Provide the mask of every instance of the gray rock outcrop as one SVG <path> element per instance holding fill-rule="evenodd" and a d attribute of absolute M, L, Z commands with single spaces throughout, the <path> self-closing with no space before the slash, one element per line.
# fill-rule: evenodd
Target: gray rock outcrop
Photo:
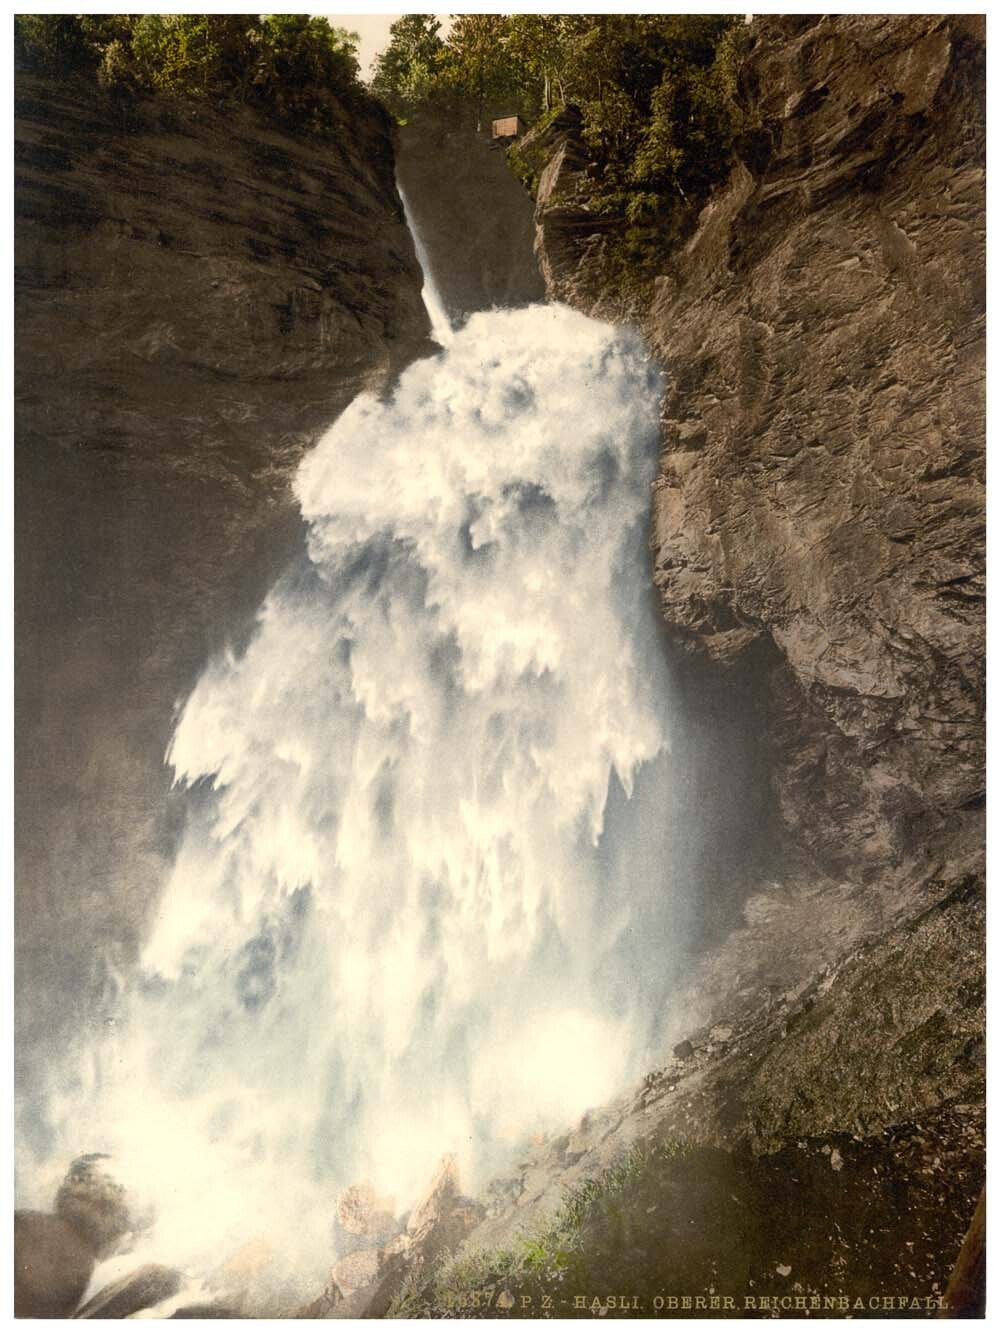
<path fill-rule="evenodd" d="M 665 621 L 674 639 L 695 653 L 739 670 L 753 646 L 770 652 L 774 788 L 786 825 L 829 865 L 862 870 L 908 854 L 941 821 L 961 821 L 982 802 L 984 773 L 984 167 L 983 30 L 976 18 L 930 16 L 764 17 L 751 24 L 742 95 L 758 128 L 743 137 L 730 179 L 710 200 L 689 243 L 669 260 L 642 323 L 652 348 L 667 370 L 662 464 L 654 495 L 653 565 Z M 615 311 L 598 225 L 579 206 L 578 178 L 586 167 L 576 124 L 569 113 L 550 126 L 551 155 L 538 189 L 537 244 L 550 295 L 600 314 Z"/>
<path fill-rule="evenodd" d="M 858 17 L 810 21 L 761 20 L 745 74 L 761 123 L 751 160 L 740 161 L 661 287 L 648 317 L 649 338 L 668 371 L 663 463 L 654 501 L 654 568 L 665 620 L 693 648 L 733 664 L 759 638 L 775 645 L 775 709 L 801 712 L 799 735 L 784 727 L 775 783 L 788 826 L 809 829 L 810 846 L 834 864 L 873 865 L 907 854 L 940 820 L 961 819 L 983 799 L 984 360 L 982 99 L 976 84 L 983 52 L 971 19 Z"/>
<path fill-rule="evenodd" d="M 453 1155 L 444 1157 L 425 1192 L 408 1215 L 406 1229 L 380 1247 L 370 1246 L 342 1255 L 331 1270 L 330 1281 L 321 1295 L 297 1313 L 296 1318 L 374 1318 L 386 1316 L 406 1280 L 427 1272 L 446 1255 L 455 1251 L 485 1216 L 485 1206 L 461 1193 L 458 1169 Z"/>
<path fill-rule="evenodd" d="M 466 124 L 451 122 L 447 117 L 424 113 L 401 128 L 397 174 L 428 255 L 438 289 L 451 318 L 456 321 L 475 311 L 524 305 L 545 299 L 545 286 L 533 256 L 534 227 L 531 197 L 508 171 L 502 150 Z"/>
<path fill-rule="evenodd" d="M 101 1290 L 78 1311 L 75 1317 L 81 1319 L 123 1319 L 148 1309 L 175 1295 L 181 1288 L 183 1276 L 176 1270 L 162 1265 L 146 1264 Z"/>
<path fill-rule="evenodd" d="M 66 1318 L 76 1309 L 90 1281 L 96 1261 L 92 1247 L 68 1222 L 54 1214 L 26 1210 L 14 1212 L 14 1314 L 20 1318 Z"/>

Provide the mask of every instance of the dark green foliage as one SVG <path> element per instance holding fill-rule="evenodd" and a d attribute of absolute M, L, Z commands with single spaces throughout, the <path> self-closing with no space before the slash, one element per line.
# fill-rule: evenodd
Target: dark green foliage
<path fill-rule="evenodd" d="M 559 114 L 559 108 L 554 107 L 540 116 L 532 128 L 537 132 L 527 142 L 520 140 L 513 142 L 506 153 L 508 165 L 528 192 L 533 195 L 537 194 L 538 180 L 549 158 L 541 134 Z"/>
<path fill-rule="evenodd" d="M 21 68 L 95 77 L 99 85 L 118 98 L 149 94 L 181 100 L 209 98 L 217 101 L 236 100 L 250 103 L 300 127 L 322 132 L 338 122 L 340 100 L 365 96 L 358 79 L 357 36 L 306 15 L 199 14 L 187 15 L 150 14 L 142 15 L 22 15 L 15 17 L 15 54 Z"/>
<path fill-rule="evenodd" d="M 300 15 L 269 15 L 263 17 L 252 87 L 255 102 L 273 106 L 282 115 L 316 122 L 315 127 L 320 128 L 331 110 L 330 94 L 357 87 L 358 64 L 356 58 L 357 36 L 342 29 L 331 27 L 325 19 Z"/>
<path fill-rule="evenodd" d="M 57 14 L 53 15 L 17 15 L 14 19 L 14 37 L 15 57 L 19 64 L 50 72 L 63 72 L 93 69 L 100 59 L 100 50 L 89 38 L 83 16 Z M 86 18 L 88 23 L 95 23 L 95 16 Z"/>
<path fill-rule="evenodd" d="M 741 17 L 722 15 L 522 15 L 458 15 L 444 41 L 430 16 L 407 16 L 393 25 L 390 45 L 380 58 L 372 88 L 401 119 L 427 106 L 483 129 L 488 115 L 518 113 L 538 128 L 548 117 L 573 104 L 581 112 L 580 131 L 589 157 L 587 194 L 578 204 L 619 221 L 616 258 L 641 281 L 684 238 L 712 187 L 727 175 L 734 136 L 744 128 L 735 93 L 745 27 Z M 537 189 L 540 155 L 514 144 L 507 160 L 528 189 Z"/>
<path fill-rule="evenodd" d="M 440 24 L 432 15 L 405 14 L 390 26 L 390 44 L 378 58 L 371 88 L 397 118 L 404 121 L 415 108 L 425 106 L 434 99 L 438 83 L 438 64 L 445 45 L 439 36 Z"/>
<path fill-rule="evenodd" d="M 617 213 L 624 221 L 615 257 L 640 280 L 684 239 L 714 184 L 724 179 L 730 167 L 733 141 L 743 124 L 735 94 L 744 24 L 730 16 L 612 16 L 601 17 L 588 44 L 589 80 L 577 73 L 580 89 L 599 87 L 599 96 L 580 97 L 583 137 L 593 157 L 591 208 L 602 213 Z"/>

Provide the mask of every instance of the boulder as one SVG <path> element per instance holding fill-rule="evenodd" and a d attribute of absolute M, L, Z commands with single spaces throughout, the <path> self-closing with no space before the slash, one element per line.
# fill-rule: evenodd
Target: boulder
<path fill-rule="evenodd" d="M 398 1229 L 394 1213 L 394 1203 L 392 1199 L 379 1196 L 371 1185 L 362 1184 L 349 1186 L 339 1197 L 337 1207 L 337 1217 L 341 1228 L 351 1235 L 376 1237 L 395 1233 Z"/>
<path fill-rule="evenodd" d="M 332 1276 L 320 1296 L 296 1312 L 294 1318 L 330 1318 L 334 1309 L 343 1305 L 345 1299 L 344 1295 Z"/>
<path fill-rule="evenodd" d="M 472 1228 L 485 1214 L 485 1208 L 479 1203 L 461 1194 L 457 1165 L 453 1154 L 444 1157 L 426 1194 L 411 1212 L 407 1227 L 413 1248 L 424 1262 L 431 1262 L 445 1250 L 456 1248 Z"/>
<path fill-rule="evenodd" d="M 16 1318 L 65 1318 L 70 1316 L 86 1291 L 95 1265 L 93 1249 L 63 1218 L 42 1212 L 14 1212 L 14 1313 Z"/>
<path fill-rule="evenodd" d="M 455 1251 L 470 1232 L 485 1217 L 486 1211 L 482 1204 L 461 1194 L 457 1164 L 453 1155 L 444 1157 L 426 1193 L 411 1212 L 406 1232 L 383 1249 L 377 1283 L 360 1313 L 369 1318 L 385 1317 L 407 1274 L 416 1267 L 430 1265 L 447 1251 Z"/>
<path fill-rule="evenodd" d="M 55 1210 L 86 1242 L 98 1258 L 104 1259 L 114 1252 L 117 1244 L 134 1226 L 124 1187 L 116 1181 L 104 1165 L 111 1160 L 106 1154 L 93 1153 L 84 1155 L 74 1160 L 56 1195 Z"/>
<path fill-rule="evenodd" d="M 123 1278 L 108 1285 L 95 1295 L 74 1317 L 85 1319 L 123 1319 L 156 1305 L 174 1295 L 181 1289 L 182 1277 L 178 1270 L 156 1264 L 148 1264 L 142 1266 Z"/>
<path fill-rule="evenodd" d="M 375 1281 L 383 1264 L 382 1252 L 377 1249 L 361 1249 L 342 1256 L 335 1265 L 332 1271 L 332 1277 L 337 1286 L 345 1295 L 349 1295 L 368 1286 Z"/>
<path fill-rule="evenodd" d="M 237 1311 L 222 1305 L 206 1304 L 196 1304 L 180 1308 L 170 1315 L 170 1319 L 233 1319 L 242 1317 Z"/>
<path fill-rule="evenodd" d="M 112 1254 L 123 1237 L 137 1228 L 123 1188 L 107 1170 L 108 1156 L 93 1152 L 74 1159 L 56 1195 L 54 1213 L 28 1211 L 15 1213 L 15 1314 L 19 1317 L 68 1317 L 76 1309 L 89 1284 L 96 1263 Z"/>
<path fill-rule="evenodd" d="M 473 1228 L 486 1216 L 484 1206 L 462 1194 L 455 1156 L 444 1156 L 425 1194 L 410 1212 L 407 1229 L 381 1246 L 355 1250 L 340 1257 L 331 1272 L 331 1279 L 322 1295 L 298 1312 L 297 1318 L 316 1318 L 335 1317 L 376 1318 L 385 1316 L 408 1274 L 417 1268 L 429 1265 L 447 1251 L 455 1251 Z M 375 1194 L 366 1187 L 353 1187 L 342 1195 L 337 1213 L 342 1229 L 349 1231 L 348 1223 L 370 1225 L 389 1209 L 369 1206 Z"/>

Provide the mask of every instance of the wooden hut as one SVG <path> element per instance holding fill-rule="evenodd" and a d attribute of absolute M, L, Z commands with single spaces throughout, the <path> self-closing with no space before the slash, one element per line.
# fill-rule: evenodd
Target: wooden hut
<path fill-rule="evenodd" d="M 524 134 L 528 127 L 519 115 L 515 115 L 492 120 L 492 140 L 513 140 Z"/>

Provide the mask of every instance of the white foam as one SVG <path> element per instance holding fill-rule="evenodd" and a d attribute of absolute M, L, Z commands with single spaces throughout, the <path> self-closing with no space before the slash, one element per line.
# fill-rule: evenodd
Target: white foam
<path fill-rule="evenodd" d="M 201 1276 L 239 1245 L 264 1237 L 286 1271 L 310 1277 L 328 1267 L 336 1191 L 363 1179 L 407 1207 L 445 1151 L 457 1152 L 471 1187 L 517 1138 L 562 1127 L 639 1070 L 651 1008 L 670 969 L 671 897 L 661 861 L 656 784 L 667 780 L 666 682 L 647 647 L 656 634 L 642 542 L 654 463 L 659 388 L 637 337 L 552 305 L 474 316 L 441 355 L 411 366 L 388 402 L 358 397 L 301 465 L 294 485 L 308 528 L 309 562 L 271 590 L 246 652 L 212 662 L 182 710 L 168 756 L 180 784 L 196 785 L 188 828 L 122 1013 L 102 1048 L 88 1052 L 86 1086 L 53 1085 L 54 1160 L 81 1149 L 112 1151 L 159 1214 L 147 1251 Z M 602 834 L 610 790 L 619 804 L 622 854 Z M 625 798 L 645 773 L 645 796 Z"/>

